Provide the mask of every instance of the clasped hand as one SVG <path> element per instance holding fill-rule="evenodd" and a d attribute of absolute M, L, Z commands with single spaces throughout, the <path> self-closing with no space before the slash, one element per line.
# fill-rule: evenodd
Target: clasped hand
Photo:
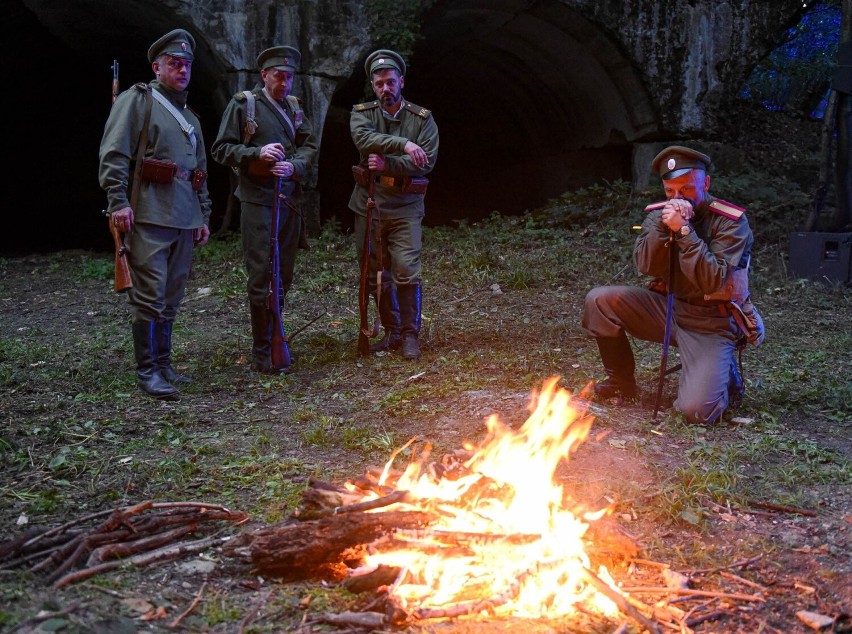
<path fill-rule="evenodd" d="M 661 220 L 671 231 L 676 232 L 680 230 L 694 215 L 694 210 L 692 205 L 688 200 L 682 199 L 670 199 L 663 208 L 661 214 Z"/>

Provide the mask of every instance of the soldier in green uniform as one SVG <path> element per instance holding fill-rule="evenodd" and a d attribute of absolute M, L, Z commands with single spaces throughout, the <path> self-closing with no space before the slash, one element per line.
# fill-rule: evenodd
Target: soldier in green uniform
<path fill-rule="evenodd" d="M 193 247 L 205 245 L 210 235 L 208 224 L 212 208 L 206 184 L 207 164 L 205 146 L 198 117 L 187 105 L 187 91 L 194 57 L 195 39 L 184 29 L 176 29 L 159 38 L 147 51 L 156 78 L 148 84 L 139 83 L 118 95 L 107 120 L 99 151 L 99 181 L 108 198 L 110 221 L 126 235 L 133 288 L 127 294 L 133 311 L 132 329 L 139 389 L 154 397 L 171 400 L 179 398 L 176 386 L 191 380 L 174 370 L 171 364 L 172 330 L 191 269 Z"/>
<path fill-rule="evenodd" d="M 748 267 L 754 238 L 743 209 L 709 195 L 711 157 L 683 146 L 671 146 L 656 155 L 651 169 L 660 176 L 667 200 L 650 206 L 633 250 L 633 259 L 640 273 L 656 277 L 653 289 L 627 286 L 596 287 L 586 295 L 582 328 L 596 339 L 607 378 L 594 386 L 595 394 L 603 398 L 637 396 L 633 354 L 626 333 L 643 340 L 663 342 L 667 310 L 667 288 L 659 292 L 659 284 L 672 279 L 673 307 L 670 342 L 678 347 L 682 366 L 675 405 L 690 423 L 713 423 L 733 403 L 741 398 L 744 390 L 735 355 L 738 343 L 745 339 L 757 345 L 763 341 L 763 322 L 751 303 L 748 290 Z M 749 315 L 747 325 L 739 317 Z"/>
<path fill-rule="evenodd" d="M 278 240 L 281 257 L 279 275 L 283 299 L 292 285 L 297 248 L 306 246 L 305 225 L 299 203 L 300 181 L 311 173 L 318 150 L 310 122 L 303 112 L 300 101 L 290 93 L 301 55 L 297 49 L 287 46 L 276 46 L 262 51 L 257 59 L 263 85 L 252 90 L 237 93 L 226 107 L 211 153 L 217 162 L 235 169 L 239 173 L 235 194 L 241 204 L 240 222 L 244 260 L 248 276 L 247 286 L 253 340 L 252 369 L 264 373 L 287 372 L 289 368 L 274 368 L 271 361 L 272 313 L 268 304 L 270 276 L 270 232 L 276 196 L 275 177 L 283 178 L 282 192 L 286 197 L 282 201 Z"/>
<path fill-rule="evenodd" d="M 436 165 L 439 143 L 438 128 L 430 111 L 405 100 L 401 94 L 405 84 L 406 65 L 402 57 L 393 51 L 382 49 L 369 54 L 364 68 L 378 100 L 355 105 L 350 116 L 350 132 L 360 155 L 359 165 L 353 169 L 356 182 L 348 207 L 355 213 L 355 235 L 359 261 L 363 258 L 364 235 L 367 230 L 367 204 L 370 185 L 374 188 L 375 209 L 370 229 L 373 246 L 369 266 L 369 293 L 374 297 L 379 296 L 379 312 L 384 331 L 384 338 L 370 347 L 371 351 L 400 350 L 404 358 L 417 359 L 421 354 L 418 337 L 420 331 L 422 298 L 421 273 L 422 222 L 425 212 L 426 177 Z M 377 280 L 377 271 L 381 271 L 381 288 Z"/>

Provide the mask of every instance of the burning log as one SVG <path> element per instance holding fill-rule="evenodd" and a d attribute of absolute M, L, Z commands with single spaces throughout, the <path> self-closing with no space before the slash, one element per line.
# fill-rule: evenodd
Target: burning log
<path fill-rule="evenodd" d="M 428 525 L 435 519 L 435 515 L 427 512 L 388 511 L 381 513 L 354 513 L 337 515 L 304 522 L 262 528 L 241 534 L 227 543 L 223 551 L 226 555 L 251 564 L 258 574 L 285 580 L 296 580 L 327 576 L 329 568 L 344 563 L 349 558 L 358 558 L 357 553 L 346 553 L 351 549 L 368 544 L 399 528 L 416 528 Z"/>

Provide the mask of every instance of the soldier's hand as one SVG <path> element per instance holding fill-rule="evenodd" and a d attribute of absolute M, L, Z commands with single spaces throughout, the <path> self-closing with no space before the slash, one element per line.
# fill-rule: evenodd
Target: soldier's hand
<path fill-rule="evenodd" d="M 408 141 L 404 147 L 404 152 L 410 157 L 417 167 L 425 167 L 429 165 L 428 157 L 423 149 L 418 145 L 410 141 Z"/>
<path fill-rule="evenodd" d="M 292 177 L 295 171 L 294 166 L 291 162 L 287 161 L 279 161 L 274 164 L 271 168 L 271 172 L 277 177 L 288 178 Z"/>
<path fill-rule="evenodd" d="M 262 146 L 260 153 L 260 158 L 269 162 L 274 162 L 283 161 L 286 157 L 283 146 L 279 143 L 272 143 Z"/>
<path fill-rule="evenodd" d="M 118 230 L 123 233 L 129 232 L 135 220 L 133 211 L 131 207 L 126 207 L 117 210 L 110 214 L 110 220 Z"/>
<path fill-rule="evenodd" d="M 193 237 L 195 246 L 204 246 L 208 241 L 210 234 L 207 224 L 204 224 L 202 227 L 194 229 Z"/>
<path fill-rule="evenodd" d="M 368 157 L 368 166 L 369 170 L 374 171 L 384 171 L 386 163 L 384 155 L 376 153 L 377 154 L 370 154 Z"/>
<path fill-rule="evenodd" d="M 661 214 L 662 222 L 672 231 L 679 231 L 694 215 L 694 209 L 689 201 L 682 199 L 670 199 L 663 208 Z"/>

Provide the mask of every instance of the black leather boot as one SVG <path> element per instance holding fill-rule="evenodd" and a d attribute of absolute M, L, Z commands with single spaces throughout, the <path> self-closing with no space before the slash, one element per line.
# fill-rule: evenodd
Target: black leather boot
<path fill-rule="evenodd" d="M 409 359 L 417 359 L 421 357 L 421 352 L 418 341 L 421 324 L 422 290 L 419 283 L 409 285 L 402 285 L 397 288 L 400 310 L 402 343 L 401 344 L 401 352 L 403 357 Z"/>
<path fill-rule="evenodd" d="M 400 307 L 395 284 L 383 284 L 379 307 L 379 313 L 384 332 L 383 338 L 369 346 L 370 353 L 398 350 L 402 344 L 401 329 Z"/>
<path fill-rule="evenodd" d="M 606 399 L 615 397 L 631 400 L 635 399 L 638 391 L 634 376 L 635 364 L 631 346 L 624 331 L 618 337 L 595 338 L 596 339 L 604 369 L 607 375 L 606 379 L 594 385 L 594 392 L 598 397 Z"/>
<path fill-rule="evenodd" d="M 279 370 L 273 367 L 271 357 L 271 347 L 273 323 L 271 311 L 265 306 L 258 306 L 250 304 L 252 339 L 252 360 L 251 369 L 256 372 L 264 374 L 278 374 L 287 372 L 289 368 Z"/>
<path fill-rule="evenodd" d="M 137 385 L 142 391 L 151 396 L 163 400 L 179 400 L 179 392 L 175 387 L 166 381 L 160 373 L 157 360 L 156 325 L 154 321 L 135 321 L 132 325 L 132 331 L 136 363 Z"/>
<path fill-rule="evenodd" d="M 728 388 L 728 409 L 734 409 L 740 406 L 744 397 L 745 391 L 745 387 L 744 382 L 740 374 L 737 361 L 733 359 L 730 369 Z"/>
<path fill-rule="evenodd" d="M 157 321 L 155 331 L 157 351 L 157 356 L 160 374 L 169 383 L 173 385 L 182 385 L 191 383 L 192 379 L 185 375 L 179 373 L 174 370 L 171 364 L 171 345 L 173 322 L 167 321 Z"/>

